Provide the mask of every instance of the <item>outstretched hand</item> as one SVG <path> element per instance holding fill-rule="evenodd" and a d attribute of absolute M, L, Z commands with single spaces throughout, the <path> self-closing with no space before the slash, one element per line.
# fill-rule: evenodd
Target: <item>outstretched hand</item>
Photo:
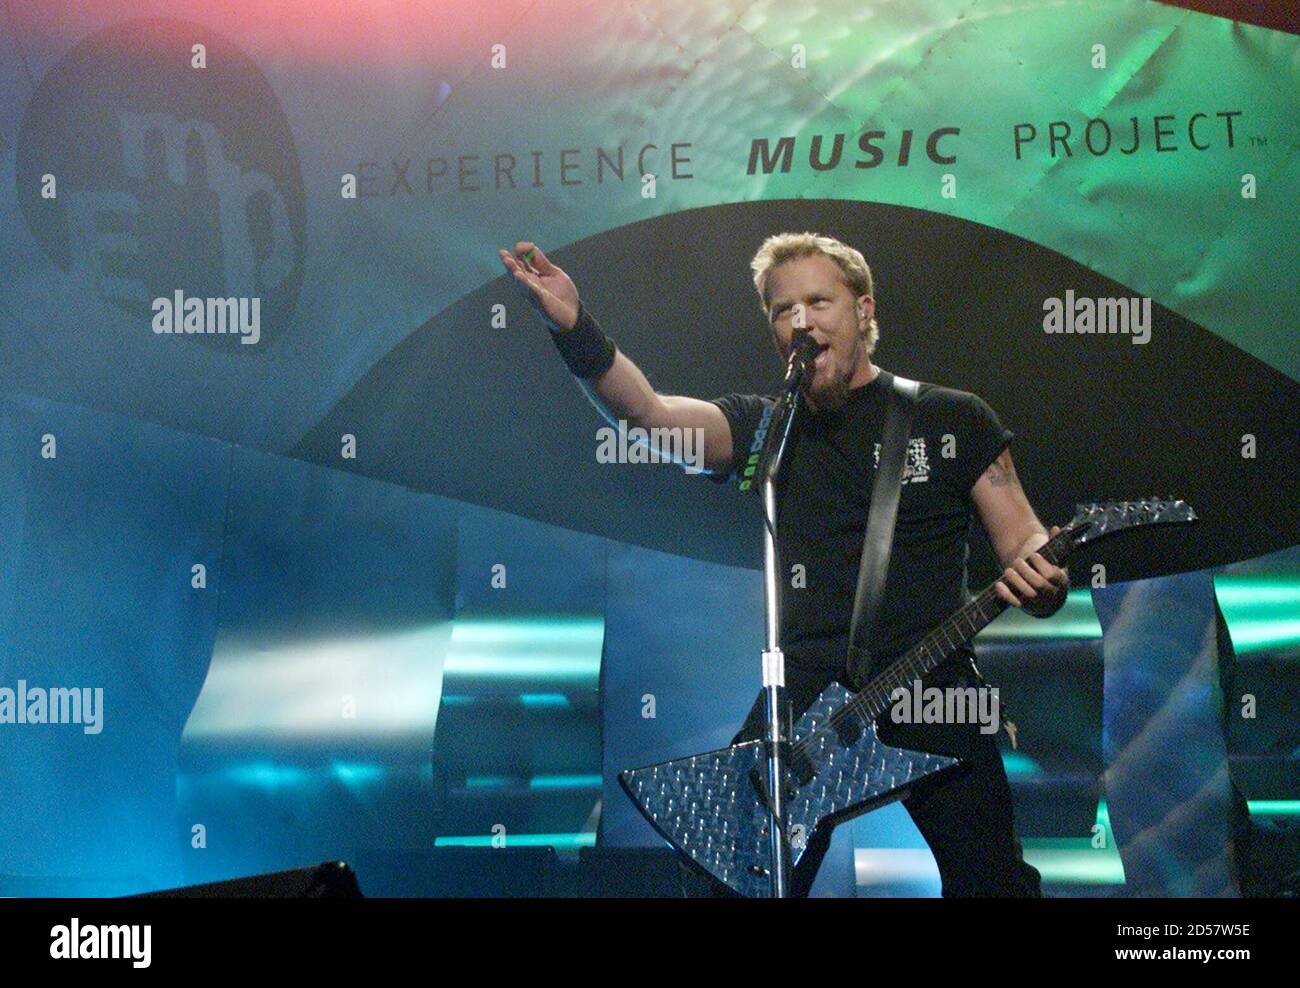
<path fill-rule="evenodd" d="M 511 272 L 530 303 L 548 322 L 560 331 L 572 329 L 578 320 L 579 298 L 575 284 L 562 269 L 550 262 L 541 249 L 531 242 L 517 242 L 513 254 L 503 249 L 499 250 L 499 255 L 506 269 Z"/>

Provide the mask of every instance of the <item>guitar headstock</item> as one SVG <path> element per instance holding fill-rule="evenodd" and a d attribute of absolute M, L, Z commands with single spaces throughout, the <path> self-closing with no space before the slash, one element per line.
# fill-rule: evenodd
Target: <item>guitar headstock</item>
<path fill-rule="evenodd" d="M 1073 519 L 1059 534 L 1068 538 L 1072 546 L 1076 547 L 1122 531 L 1143 526 L 1173 524 L 1188 524 L 1197 521 L 1196 513 L 1184 500 L 1173 498 L 1149 498 L 1133 501 L 1111 501 L 1078 505 Z"/>

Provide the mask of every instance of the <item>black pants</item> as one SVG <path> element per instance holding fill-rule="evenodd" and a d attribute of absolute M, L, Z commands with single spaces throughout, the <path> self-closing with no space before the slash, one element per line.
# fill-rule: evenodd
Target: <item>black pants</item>
<path fill-rule="evenodd" d="M 980 733 L 980 724 L 896 724 L 883 717 L 877 725 L 881 739 L 891 745 L 959 757 L 971 764 L 915 783 L 903 804 L 937 860 L 944 897 L 1042 897 L 1040 873 L 1024 861 L 1021 846 L 1014 833 L 1012 796 L 995 735 Z M 786 693 L 796 721 L 836 676 L 833 672 L 786 663 Z M 791 878 L 791 894 L 806 898 L 831 839 L 832 829 L 823 827 L 810 840 Z M 684 893 L 689 896 L 732 896 L 732 891 L 681 856 L 679 860 Z M 765 697 L 760 690 L 746 720 L 731 745 L 763 737 Z M 958 665 L 944 665 L 925 678 L 925 686 L 975 685 L 972 675 Z"/>

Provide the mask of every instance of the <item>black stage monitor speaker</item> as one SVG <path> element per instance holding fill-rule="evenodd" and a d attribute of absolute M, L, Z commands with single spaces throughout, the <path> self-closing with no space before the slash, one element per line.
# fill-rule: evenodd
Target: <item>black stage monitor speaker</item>
<path fill-rule="evenodd" d="M 286 899 L 336 898 L 363 898 L 355 873 L 349 865 L 340 860 L 313 866 L 142 894 L 133 898 L 263 898 Z"/>
<path fill-rule="evenodd" d="M 448 846 L 422 850 L 359 850 L 356 855 L 358 866 L 367 877 L 367 889 L 370 897 L 471 898 L 549 898 L 559 894 L 557 883 L 557 854 L 553 846 L 501 848 L 461 846 Z"/>
<path fill-rule="evenodd" d="M 670 848 L 616 847 L 583 847 L 579 853 L 578 894 L 584 898 L 679 898 L 683 894 L 679 873 L 678 854 Z"/>

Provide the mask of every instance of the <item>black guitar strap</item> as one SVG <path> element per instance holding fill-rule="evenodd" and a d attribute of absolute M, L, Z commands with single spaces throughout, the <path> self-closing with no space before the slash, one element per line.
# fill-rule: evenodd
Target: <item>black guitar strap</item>
<path fill-rule="evenodd" d="M 903 472 L 919 386 L 917 382 L 882 370 L 879 374 L 889 376 L 889 399 L 881 434 L 879 463 L 875 474 L 851 622 L 846 670 L 850 683 L 861 685 L 865 683 L 871 669 L 870 648 L 875 622 L 883 596 L 894 533 Z"/>

